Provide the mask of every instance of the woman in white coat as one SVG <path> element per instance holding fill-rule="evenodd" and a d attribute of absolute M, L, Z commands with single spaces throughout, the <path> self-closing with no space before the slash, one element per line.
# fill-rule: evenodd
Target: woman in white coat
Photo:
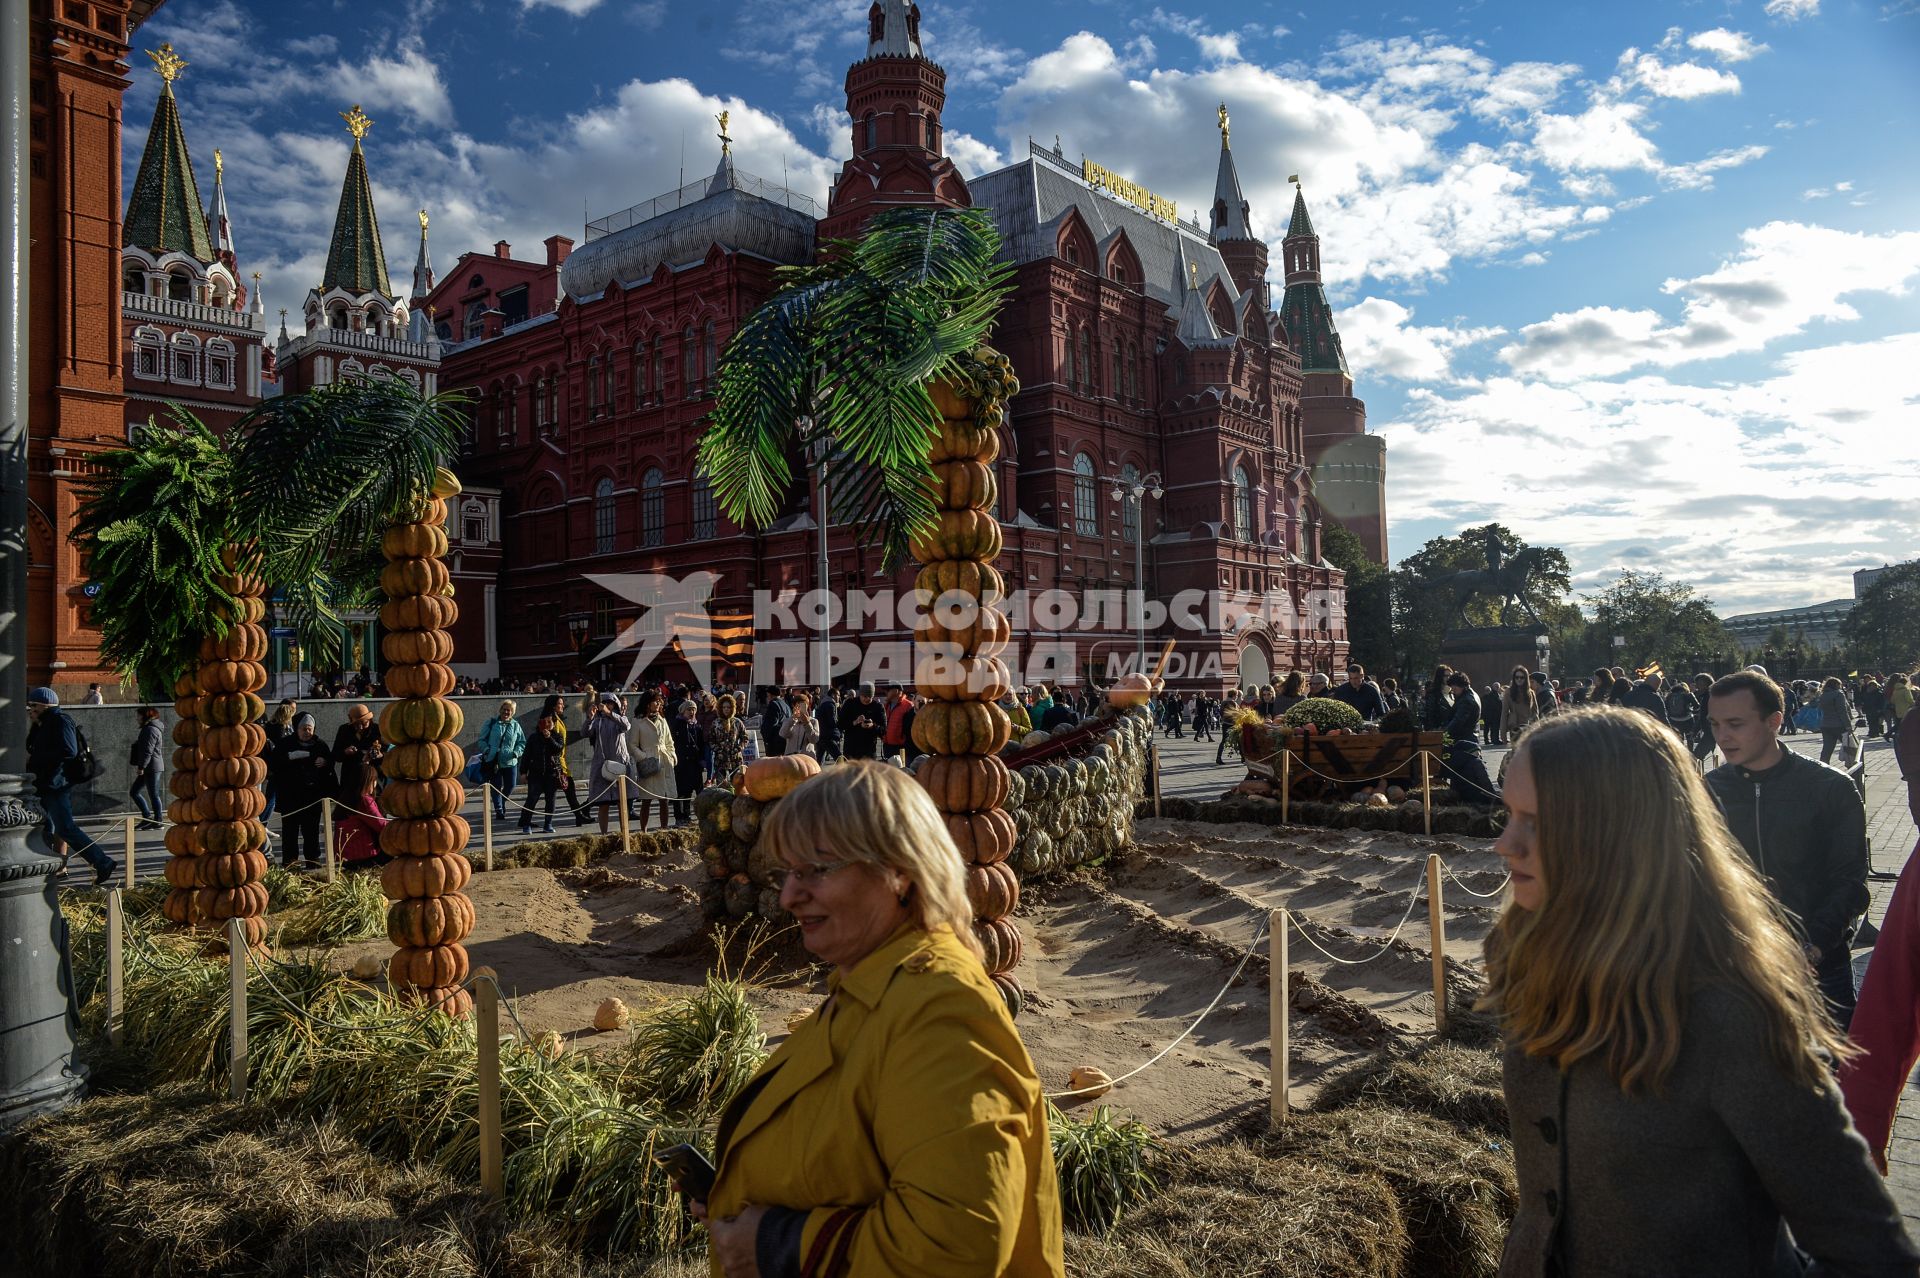
<path fill-rule="evenodd" d="M 633 728 L 632 749 L 639 802 L 639 829 L 647 829 L 653 802 L 659 802 L 662 829 L 670 824 L 670 803 L 679 797 L 675 778 L 676 752 L 670 727 L 663 713 L 664 703 L 660 693 L 643 693 Z"/>

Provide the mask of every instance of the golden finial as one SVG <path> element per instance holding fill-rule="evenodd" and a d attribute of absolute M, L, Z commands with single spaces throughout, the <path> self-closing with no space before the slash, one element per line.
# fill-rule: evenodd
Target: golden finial
<path fill-rule="evenodd" d="M 216 173 L 216 179 L 220 178 L 223 174 L 223 160 L 222 151 L 216 147 L 214 154 Z"/>
<path fill-rule="evenodd" d="M 182 69 L 188 64 L 174 53 L 171 42 L 163 44 L 158 52 L 147 51 L 147 56 L 153 60 L 156 70 L 166 85 L 170 86 L 179 75 Z"/>
<path fill-rule="evenodd" d="M 1218 125 L 1222 138 L 1223 148 L 1230 145 L 1230 124 L 1229 113 L 1226 105 L 1223 101 L 1218 108 Z"/>
<path fill-rule="evenodd" d="M 359 104 L 355 104 L 348 112 L 340 113 L 342 119 L 346 121 L 347 130 L 353 135 L 357 145 L 373 125 L 373 121 L 363 112 Z"/>
<path fill-rule="evenodd" d="M 427 231 L 429 224 L 429 218 L 428 211 L 424 208 L 419 211 L 418 216 L 419 224 L 423 234 Z"/>
<path fill-rule="evenodd" d="M 255 283 L 257 289 L 258 284 L 262 277 L 262 273 L 258 271 L 253 271 L 251 277 Z"/>
<path fill-rule="evenodd" d="M 1198 281 L 1197 277 L 1198 271 L 1197 263 L 1189 262 L 1190 284 L 1190 288 L 1196 292 L 1198 289 Z"/>
<path fill-rule="evenodd" d="M 723 109 L 716 117 L 720 130 L 719 137 L 723 145 L 722 153 L 723 157 L 730 156 L 730 149 L 731 139 L 728 134 L 730 111 Z"/>

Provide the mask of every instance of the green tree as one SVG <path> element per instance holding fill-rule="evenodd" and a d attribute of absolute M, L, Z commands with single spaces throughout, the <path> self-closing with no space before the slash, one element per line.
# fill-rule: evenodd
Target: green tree
<path fill-rule="evenodd" d="M 1388 571 L 1370 557 L 1361 540 L 1330 516 L 1323 528 L 1322 543 L 1323 556 L 1345 574 L 1348 631 L 1351 657 L 1371 671 L 1387 673 L 1397 669 L 1393 642 L 1391 588 Z"/>
<path fill-rule="evenodd" d="M 1408 673 L 1429 669 L 1437 662 L 1439 646 L 1452 621 L 1452 596 L 1439 584 L 1452 573 L 1485 568 L 1486 539 L 1490 530 L 1497 537 L 1506 556 L 1511 558 L 1529 545 L 1504 525 L 1495 523 L 1466 529 L 1457 536 L 1431 539 L 1421 550 L 1403 559 L 1390 575 L 1393 630 L 1402 655 L 1401 668 Z M 1563 551 L 1542 546 L 1545 556 L 1542 568 L 1531 583 L 1528 598 L 1545 621 L 1554 607 L 1563 604 L 1570 587 L 1570 568 Z M 1465 613 L 1470 626 L 1499 625 L 1496 601 L 1477 599 L 1470 602 Z"/>
<path fill-rule="evenodd" d="M 1861 596 L 1842 624 L 1841 635 L 1855 660 L 1884 673 L 1913 667 L 1920 658 L 1920 561 L 1885 570 Z"/>
<path fill-rule="evenodd" d="M 1658 572 L 1626 571 L 1610 586 L 1586 598 L 1593 615 L 1593 630 L 1607 645 L 1611 663 L 1635 670 L 1657 662 L 1670 677 L 1691 675 L 1690 661 L 1718 651 L 1732 651 L 1737 647 L 1713 610 L 1712 601 L 1696 593 L 1693 587 L 1671 580 Z M 1618 635 L 1625 643 L 1615 651 L 1611 640 Z"/>
<path fill-rule="evenodd" d="M 846 510 L 863 534 L 879 542 L 888 566 L 906 558 L 910 537 L 933 524 L 936 507 L 928 458 L 941 421 L 927 384 L 961 372 L 963 360 L 985 340 L 1010 286 L 1011 266 L 1000 260 L 1000 236 L 984 209 L 892 209 L 872 219 L 861 239 L 831 244 L 817 265 L 780 268 L 777 292 L 748 318 L 728 344 L 721 360 L 715 408 L 698 453 L 720 507 L 738 523 L 764 526 L 776 518 L 793 478 L 793 446 L 825 438 L 854 465 L 836 469 L 835 505 Z"/>

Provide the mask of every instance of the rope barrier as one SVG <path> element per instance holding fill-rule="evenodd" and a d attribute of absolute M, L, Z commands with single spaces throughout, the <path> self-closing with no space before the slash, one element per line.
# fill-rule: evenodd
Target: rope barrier
<path fill-rule="evenodd" d="M 1444 757 L 1424 747 L 1412 751 L 1404 765 L 1389 772 L 1367 777 L 1346 777 L 1323 772 L 1309 764 L 1301 752 L 1293 752 L 1296 766 L 1323 779 L 1343 784 L 1360 784 L 1407 775 L 1405 770 L 1416 764 L 1423 755 L 1431 758 L 1444 769 Z M 1250 766 L 1267 764 L 1290 752 L 1286 747 L 1256 759 L 1243 757 L 1243 762 Z"/>
<path fill-rule="evenodd" d="M 1409 920 L 1421 896 L 1421 884 L 1417 883 L 1409 899 L 1407 909 L 1399 923 L 1385 940 L 1378 943 L 1379 947 L 1373 954 L 1364 959 L 1344 959 L 1329 952 L 1302 926 L 1303 922 L 1313 922 L 1316 927 L 1326 927 L 1296 911 L 1288 911 L 1295 927 L 1308 942 L 1325 957 L 1334 963 L 1349 966 L 1359 966 L 1383 956 L 1397 939 Z"/>
<path fill-rule="evenodd" d="M 1482 899 L 1491 899 L 1502 895 L 1511 880 L 1511 873 L 1507 874 L 1493 891 L 1484 893 L 1476 891 L 1468 886 L 1451 868 L 1443 857 L 1440 863 L 1443 871 L 1462 891 L 1471 896 Z"/>
<path fill-rule="evenodd" d="M 1046 1094 L 1046 1099 L 1057 1100 L 1104 1091 L 1107 1087 L 1115 1086 L 1132 1078 L 1158 1063 L 1195 1032 L 1208 1015 L 1216 1008 L 1227 992 L 1236 982 L 1266 933 L 1268 921 L 1266 912 L 1262 910 L 1256 934 L 1225 984 L 1212 1000 L 1183 1032 L 1151 1059 L 1107 1083 L 1094 1086 Z M 1272 979 L 1286 980 L 1283 973 Z"/>

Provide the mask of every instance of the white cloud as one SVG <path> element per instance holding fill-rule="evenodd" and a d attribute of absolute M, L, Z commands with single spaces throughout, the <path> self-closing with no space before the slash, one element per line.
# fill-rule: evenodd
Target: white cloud
<path fill-rule="evenodd" d="M 1624 69 L 1631 80 L 1656 96 L 1686 100 L 1721 93 L 1738 93 L 1742 87 L 1739 78 L 1732 73 L 1691 62 L 1668 64 L 1655 53 L 1636 54 L 1630 49 L 1622 58 Z"/>
<path fill-rule="evenodd" d="M 1603 305 L 1586 306 L 1521 328 L 1519 339 L 1498 353 L 1513 370 L 1560 381 L 1617 375 L 1645 365 L 1665 367 L 1759 350 L 1777 339 L 1800 332 L 1815 322 L 1843 322 L 1859 318 L 1845 297 L 1869 291 L 1905 297 L 1909 281 L 1920 274 L 1920 231 L 1875 235 L 1789 222 L 1774 222 L 1742 233 L 1740 252 L 1703 276 L 1665 281 L 1662 291 L 1683 299 L 1680 319 L 1671 321 L 1654 309 L 1624 309 Z"/>
<path fill-rule="evenodd" d="M 964 176 L 970 178 L 999 169 L 1005 162 L 1000 151 L 989 143 L 976 138 L 963 131 L 948 131 L 944 137 L 944 150 Z"/>
<path fill-rule="evenodd" d="M 1579 71 L 1575 65 L 1538 62 L 1522 62 L 1508 65 L 1489 77 L 1479 99 L 1470 105 L 1475 115 L 1490 118 L 1527 115 L 1551 105 L 1560 95 L 1564 82 Z"/>
<path fill-rule="evenodd" d="M 391 58 L 376 53 L 360 64 L 336 64 L 332 79 L 340 94 L 363 104 L 371 112 L 383 109 L 402 110 L 431 125 L 450 126 L 454 117 L 451 99 L 438 67 L 426 53 L 424 42 L 415 36 L 402 40 Z"/>
<path fill-rule="evenodd" d="M 1712 173 L 1746 164 L 1764 157 L 1770 150 L 1768 146 L 1752 144 L 1718 151 L 1701 160 L 1683 164 L 1664 166 L 1660 172 L 1663 182 L 1671 186 L 1692 189 L 1702 189 L 1712 186 Z"/>
<path fill-rule="evenodd" d="M 561 10 L 575 17 L 582 17 L 596 9 L 602 4 L 604 0 L 519 0 L 521 10 L 526 11 L 545 6 Z"/>
<path fill-rule="evenodd" d="M 1637 102 L 1600 102 L 1579 115 L 1542 114 L 1536 118 L 1534 147 L 1549 166 L 1564 171 L 1644 169 L 1656 172 L 1662 167 L 1657 147 L 1639 129 L 1647 108 Z"/>
<path fill-rule="evenodd" d="M 1709 53 L 1724 62 L 1735 62 L 1746 61 L 1769 49 L 1768 45 L 1752 40 L 1746 33 L 1733 31 L 1726 28 L 1715 28 L 1690 35 L 1686 41 L 1689 47 Z"/>
<path fill-rule="evenodd" d="M 1818 15 L 1821 0 L 1767 0 L 1764 10 L 1768 16 L 1784 21 L 1794 21 Z"/>
<path fill-rule="evenodd" d="M 1413 311 L 1397 302 L 1380 297 L 1370 297 L 1337 313 L 1336 323 L 1349 359 L 1369 377 L 1384 377 L 1431 383 L 1446 383 L 1455 380 L 1451 368 L 1451 355 L 1459 348 L 1502 335 L 1505 330 L 1491 327 L 1419 326 L 1412 324 Z"/>
<path fill-rule="evenodd" d="M 1854 186 L 1853 181 L 1841 181 L 1835 183 L 1830 187 L 1822 187 L 1810 188 L 1802 192 L 1802 201 L 1809 201 L 1828 198 L 1835 195 L 1851 192 Z"/>

